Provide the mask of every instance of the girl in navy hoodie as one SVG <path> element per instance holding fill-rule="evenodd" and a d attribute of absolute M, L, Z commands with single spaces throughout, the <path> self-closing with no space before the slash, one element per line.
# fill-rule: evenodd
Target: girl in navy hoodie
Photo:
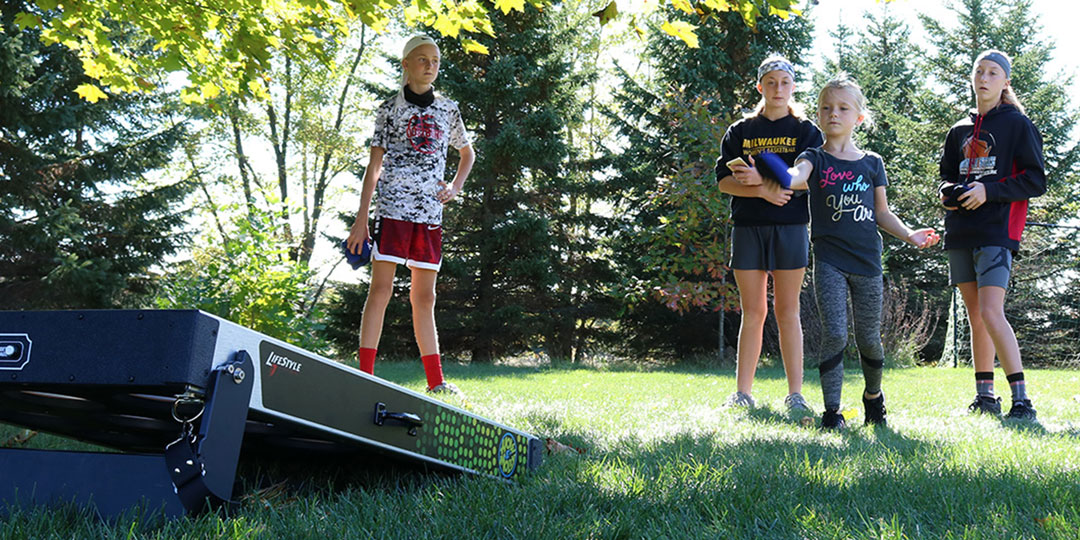
<path fill-rule="evenodd" d="M 993 387 L 994 357 L 998 358 L 1011 388 L 1012 406 L 1007 417 L 1034 420 L 1037 414 L 1027 395 L 1019 347 L 1013 331 L 1004 314 L 1004 302 L 1014 255 L 1018 249 L 1027 214 L 1028 199 L 1042 194 L 1046 191 L 1041 135 L 1024 112 L 1010 84 L 1011 59 L 1000 51 L 986 50 L 974 62 L 971 78 L 977 109 L 953 126 L 947 135 L 940 166 L 942 200 L 947 210 L 944 241 L 949 255 L 950 283 L 958 287 L 966 307 L 971 330 L 977 394 L 969 411 L 1001 414 L 1000 399 L 995 397 Z"/>

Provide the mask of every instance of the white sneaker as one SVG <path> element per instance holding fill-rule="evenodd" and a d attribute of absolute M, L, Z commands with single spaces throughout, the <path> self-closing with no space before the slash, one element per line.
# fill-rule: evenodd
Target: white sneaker
<path fill-rule="evenodd" d="M 789 412 L 813 412 L 801 394 L 796 392 L 788 395 L 784 400 L 784 405 Z"/>
<path fill-rule="evenodd" d="M 428 393 L 433 394 L 440 394 L 445 393 L 461 397 L 465 397 L 463 393 L 457 386 L 450 382 L 444 381 L 444 382 L 434 387 L 427 390 Z"/>
<path fill-rule="evenodd" d="M 737 391 L 730 395 L 725 404 L 726 407 L 732 408 L 737 407 L 752 408 L 756 407 L 755 401 L 750 395 Z"/>

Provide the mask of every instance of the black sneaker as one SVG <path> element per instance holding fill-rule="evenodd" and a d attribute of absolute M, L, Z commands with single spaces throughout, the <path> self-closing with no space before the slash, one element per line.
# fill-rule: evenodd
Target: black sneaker
<path fill-rule="evenodd" d="M 836 430 L 846 428 L 846 423 L 842 414 L 835 410 L 826 410 L 823 414 L 821 424 L 821 429 L 832 430 Z"/>
<path fill-rule="evenodd" d="M 975 399 L 968 407 L 969 412 L 974 413 L 981 413 L 999 416 L 1001 415 L 1001 398 L 984 395 L 976 395 Z"/>
<path fill-rule="evenodd" d="M 1033 407 L 1030 400 L 1024 399 L 1026 400 L 1013 401 L 1012 406 L 1006 418 L 1032 421 L 1036 420 L 1036 411 Z"/>
<path fill-rule="evenodd" d="M 865 418 L 864 425 L 874 424 L 883 426 L 887 424 L 885 402 L 883 393 L 880 393 L 877 398 L 871 399 L 867 399 L 864 394 L 862 399 L 865 411 Z"/>

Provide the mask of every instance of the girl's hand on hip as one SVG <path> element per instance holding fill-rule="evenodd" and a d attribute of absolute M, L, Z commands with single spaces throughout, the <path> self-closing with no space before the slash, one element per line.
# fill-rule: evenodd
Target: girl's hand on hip
<path fill-rule="evenodd" d="M 445 182 L 441 181 L 438 184 L 440 188 L 437 194 L 437 198 L 439 202 L 445 205 L 458 194 L 460 193 L 460 190 L 452 185 L 448 187 Z"/>

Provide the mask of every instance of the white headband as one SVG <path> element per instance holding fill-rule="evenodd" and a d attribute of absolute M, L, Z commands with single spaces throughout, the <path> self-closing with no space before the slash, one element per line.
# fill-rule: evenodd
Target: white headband
<path fill-rule="evenodd" d="M 424 35 L 416 35 L 408 40 L 403 49 L 401 59 L 405 59 L 415 48 L 425 44 L 434 46 L 438 52 L 439 48 L 438 45 L 431 37 Z"/>
<path fill-rule="evenodd" d="M 401 58 L 402 60 L 406 59 L 411 52 L 416 48 L 422 45 L 431 45 L 435 47 L 437 52 L 441 55 L 438 45 L 430 36 L 422 35 L 417 35 L 409 39 L 404 46 Z M 408 82 L 408 77 L 407 72 L 403 69 L 401 85 L 403 88 Z"/>

